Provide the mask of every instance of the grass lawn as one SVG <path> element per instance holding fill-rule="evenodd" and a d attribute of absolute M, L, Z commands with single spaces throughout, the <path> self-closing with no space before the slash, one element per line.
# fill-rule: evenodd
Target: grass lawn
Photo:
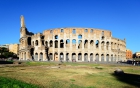
<path fill-rule="evenodd" d="M 140 66 L 116 65 L 99 64 L 83 63 L 65 63 L 47 62 L 24 62 L 24 63 L 17 65 L 14 66 L 10 65 L 0 66 L 0 76 L 2 79 L 0 79 L 0 83 L 0 88 L 39 88 L 37 87 L 46 88 L 139 88 L 140 86 Z M 6 79 L 7 81 L 9 77 L 11 80 L 15 79 L 17 80 L 16 85 L 18 87 L 6 87 L 4 82 L 1 82 L 1 80 Z M 118 68 L 122 69 L 125 73 L 124 75 L 113 75 L 114 71 Z M 8 85 L 15 85 L 15 82 L 6 81 L 4 81 L 11 84 Z M 27 84 L 27 87 L 22 87 L 21 83 L 22 84 L 25 84 L 22 86 L 26 86 Z M 1 87 L 1 86 L 5 86 L 4 87 Z"/>

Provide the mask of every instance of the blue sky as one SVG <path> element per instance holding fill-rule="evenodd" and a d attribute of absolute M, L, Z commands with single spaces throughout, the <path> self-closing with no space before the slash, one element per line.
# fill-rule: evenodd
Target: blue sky
<path fill-rule="evenodd" d="M 0 0 L 0 45 L 3 44 L 19 43 L 20 34 L 19 36 L 20 28 L 20 16 L 23 15 L 25 19 L 25 23 L 28 30 L 35 33 L 40 32 L 42 33 L 44 30 L 52 28 L 73 27 L 99 28 L 112 31 L 113 38 L 114 37 L 122 39 L 126 38 L 126 47 L 134 52 L 136 52 L 140 51 L 140 36 L 139 38 L 140 30 L 140 0 Z"/>

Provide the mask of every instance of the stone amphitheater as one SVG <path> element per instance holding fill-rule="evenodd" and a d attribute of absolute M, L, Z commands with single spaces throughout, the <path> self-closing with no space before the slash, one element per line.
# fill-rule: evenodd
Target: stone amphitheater
<path fill-rule="evenodd" d="M 25 25 L 23 16 L 21 16 L 20 19 L 21 20 L 20 37 L 19 55 L 19 59 L 21 60 L 25 60 L 44 61 L 60 61 L 79 62 L 113 62 L 122 61 L 126 60 L 126 43 L 125 39 L 123 40 L 116 38 L 113 37 L 111 31 L 93 28 L 59 28 L 44 30 L 43 33 L 39 33 L 35 34 L 31 32 L 28 31 Z"/>

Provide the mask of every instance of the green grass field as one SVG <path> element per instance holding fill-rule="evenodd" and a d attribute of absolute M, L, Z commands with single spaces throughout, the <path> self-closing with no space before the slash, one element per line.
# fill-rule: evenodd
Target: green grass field
<path fill-rule="evenodd" d="M 116 65 L 99 64 L 83 63 L 67 63 L 47 62 L 24 62 L 24 63 L 17 65 L 4 65 L 0 66 L 0 88 L 139 88 L 140 86 L 140 66 Z M 125 73 L 124 75 L 119 75 L 119 76 L 114 74 L 114 70 L 116 70 L 118 68 L 122 69 Z"/>

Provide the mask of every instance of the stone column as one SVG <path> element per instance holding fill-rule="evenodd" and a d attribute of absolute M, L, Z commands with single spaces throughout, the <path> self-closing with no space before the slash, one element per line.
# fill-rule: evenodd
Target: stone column
<path fill-rule="evenodd" d="M 90 53 L 88 53 L 88 62 L 90 62 Z"/>
<path fill-rule="evenodd" d="M 85 49 L 84 46 L 84 41 L 86 40 L 82 39 L 82 50 Z"/>
<path fill-rule="evenodd" d="M 63 54 L 63 58 L 65 62 L 66 60 L 65 55 L 66 55 L 65 51 Z"/>
<path fill-rule="evenodd" d="M 104 53 L 104 61 L 106 62 L 107 61 L 106 58 L 106 53 Z"/>
<path fill-rule="evenodd" d="M 101 60 L 101 53 L 99 53 L 99 63 Z"/>
<path fill-rule="evenodd" d="M 93 53 L 93 62 L 95 62 L 95 55 L 97 54 Z"/>
<path fill-rule="evenodd" d="M 84 52 L 82 52 L 82 61 L 84 61 Z"/>
<path fill-rule="evenodd" d="M 78 53 L 76 53 L 76 63 L 78 60 Z"/>
<path fill-rule="evenodd" d="M 71 63 L 72 59 L 72 53 L 70 51 L 69 56 L 69 60 Z"/>
<path fill-rule="evenodd" d="M 27 50 L 26 55 L 26 60 L 30 59 L 29 58 L 29 52 Z"/>

